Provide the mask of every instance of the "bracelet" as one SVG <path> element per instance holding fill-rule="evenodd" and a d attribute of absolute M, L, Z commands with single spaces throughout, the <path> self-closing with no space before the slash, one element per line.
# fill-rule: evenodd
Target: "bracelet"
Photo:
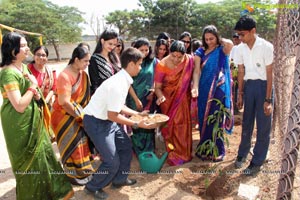
<path fill-rule="evenodd" d="M 29 87 L 27 90 L 27 91 L 31 91 L 34 95 L 37 95 L 37 90 L 33 88 Z"/>
<path fill-rule="evenodd" d="M 264 102 L 271 103 L 272 103 L 272 100 L 274 99 L 270 98 L 265 98 Z"/>
<path fill-rule="evenodd" d="M 134 122 L 134 124 L 132 126 L 133 129 L 138 129 L 139 127 L 137 122 Z"/>

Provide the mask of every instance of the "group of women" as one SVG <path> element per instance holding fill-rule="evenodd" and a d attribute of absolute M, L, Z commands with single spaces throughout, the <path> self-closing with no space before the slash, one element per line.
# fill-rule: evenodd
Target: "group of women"
<path fill-rule="evenodd" d="M 119 57 L 124 48 L 123 40 L 119 37 L 117 32 L 111 29 L 106 29 L 100 36 L 94 54 L 90 55 L 89 48 L 80 44 L 74 50 L 67 66 L 56 79 L 56 73 L 47 67 L 48 49 L 42 45 L 33 51 L 34 61 L 26 67 L 22 62 L 28 56 L 30 51 L 24 36 L 13 32 L 5 35 L 1 46 L 2 58 L 0 77 L 0 89 L 4 99 L 1 109 L 1 121 L 9 155 L 17 182 L 17 200 L 34 195 L 35 199 L 57 199 L 61 198 L 68 199 L 74 194 L 70 183 L 82 185 L 86 183 L 96 168 L 92 154 L 93 145 L 88 138 L 82 125 L 82 109 L 88 102 L 91 96 L 102 83 L 121 69 Z M 141 71 L 135 78 L 128 95 L 126 104 L 131 108 L 141 111 L 160 112 L 169 116 L 169 120 L 165 126 L 160 128 L 169 154 L 167 161 L 169 165 L 180 165 L 192 159 L 192 135 L 191 106 L 192 98 L 198 97 L 198 111 L 200 138 L 199 146 L 212 139 L 213 125 L 207 123 L 209 115 L 220 109 L 220 105 L 212 99 L 220 100 L 227 110 L 232 110 L 231 91 L 231 81 L 228 56 L 232 46 L 231 42 L 225 39 L 220 39 L 217 29 L 213 26 L 208 26 L 204 28 L 202 39 L 203 47 L 198 49 L 193 54 L 191 45 L 192 39 L 191 34 L 187 32 L 182 33 L 179 39 L 172 42 L 168 33 L 161 33 L 156 40 L 154 54 L 149 39 L 139 38 L 133 42 L 132 46 L 140 50 L 144 55 Z M 136 155 L 146 151 L 154 151 L 154 130 L 139 129 L 132 130 L 132 137 L 133 149 Z M 218 156 L 205 149 L 195 154 L 202 159 L 209 159 L 220 162 L 225 154 L 225 150 L 222 138 L 218 138 L 216 144 L 218 148 Z M 49 135 L 51 136 L 53 130 L 61 157 L 62 169 L 53 152 Z M 218 126 L 229 132 L 232 128 L 232 115 L 226 115 L 223 121 L 220 121 Z M 33 171 L 43 173 L 29 176 L 23 174 Z M 37 185 L 30 189 L 22 186 L 26 184 Z M 51 120 L 50 122 L 49 109 L 51 110 Z M 64 168 L 65 173 L 52 173 L 63 171 Z M 130 127 L 125 127 L 129 133 Z M 88 67 L 88 74 L 84 71 Z M 174 145 L 171 150 L 169 144 Z"/>

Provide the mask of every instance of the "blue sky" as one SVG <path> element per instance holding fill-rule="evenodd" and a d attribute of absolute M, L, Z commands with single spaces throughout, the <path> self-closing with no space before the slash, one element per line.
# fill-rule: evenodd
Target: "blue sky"
<path fill-rule="evenodd" d="M 90 23 L 92 16 L 92 15 L 97 16 L 100 18 L 110 12 L 117 10 L 122 10 L 126 9 L 130 11 L 130 10 L 137 9 L 139 8 L 138 4 L 139 0 L 50 0 L 51 2 L 60 6 L 72 6 L 77 8 L 81 11 L 85 13 L 84 17 L 87 22 Z M 83 25 L 84 31 L 83 29 L 83 34 L 93 34 L 92 30 L 89 25 Z M 196 2 L 200 3 L 213 2 L 217 2 L 221 0 L 196 0 Z"/>

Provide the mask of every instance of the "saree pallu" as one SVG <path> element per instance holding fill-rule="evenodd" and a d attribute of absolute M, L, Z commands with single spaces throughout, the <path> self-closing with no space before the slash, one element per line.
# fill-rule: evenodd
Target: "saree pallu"
<path fill-rule="evenodd" d="M 208 124 L 208 116 L 209 116 L 215 113 L 215 111 L 220 110 L 220 107 L 214 99 L 219 100 L 231 114 L 231 116 L 224 116 L 222 121 L 217 125 L 227 133 L 231 134 L 233 127 L 233 111 L 231 89 L 232 82 L 231 77 L 228 56 L 224 54 L 223 47 L 218 47 L 213 51 L 205 56 L 203 48 L 196 51 L 196 55 L 200 56 L 202 65 L 201 76 L 199 81 L 198 112 L 199 121 L 200 141 L 198 147 L 204 143 L 208 140 L 212 140 L 213 130 L 214 124 Z M 225 156 L 225 151 L 224 142 L 220 137 L 216 141 L 219 156 Z M 208 156 L 213 156 L 212 153 L 207 155 L 206 153 L 207 149 L 206 148 L 200 154 L 199 150 L 196 155 L 201 158 Z"/>
<path fill-rule="evenodd" d="M 51 118 L 51 122 L 54 132 L 56 136 L 57 143 L 63 165 L 67 175 L 75 180 L 72 181 L 78 181 L 78 184 L 83 184 L 79 180 L 87 177 L 94 172 L 93 161 L 90 150 L 89 145 L 89 140 L 83 128 L 77 118 L 70 115 L 55 101 Z M 63 71 L 58 78 L 57 83 L 57 94 L 71 93 L 71 101 L 75 109 L 80 112 L 80 108 L 86 106 L 90 98 L 89 80 L 87 75 L 83 70 L 79 75 L 76 80 L 72 80 L 72 76 L 65 71 Z"/>
<path fill-rule="evenodd" d="M 119 67 L 112 64 L 107 61 L 101 54 L 96 53 L 94 54 L 93 54 L 90 60 L 90 63 L 88 67 L 88 71 L 90 79 L 91 85 L 91 95 L 93 95 L 96 90 L 103 82 L 104 81 L 119 71 L 120 69 Z"/>
<path fill-rule="evenodd" d="M 157 63 L 157 59 L 155 57 L 152 61 L 146 62 L 144 61 L 141 66 L 142 68 L 137 76 L 133 78 L 133 82 L 132 86 L 136 94 L 142 103 L 144 110 L 149 110 L 151 114 L 155 109 L 155 101 L 152 100 L 155 98 L 147 99 L 149 94 L 152 92 L 149 90 L 154 88 L 154 73 L 155 67 Z M 131 137 L 133 145 L 133 149 L 137 155 L 143 152 L 150 151 L 150 152 L 154 151 L 154 129 L 144 129 L 138 128 L 140 129 L 133 129 L 133 134 Z M 126 101 L 126 105 L 130 108 L 136 111 L 136 105 L 132 97 L 129 94 Z"/>
<path fill-rule="evenodd" d="M 44 98 L 46 98 L 48 94 L 51 90 L 54 91 L 55 91 L 56 87 L 56 71 L 51 69 L 47 66 L 45 66 L 45 72 L 43 73 L 40 72 L 34 68 L 34 64 L 33 63 L 29 63 L 31 64 L 28 64 L 28 67 L 31 72 L 36 78 L 38 82 L 38 85 L 41 90 L 43 94 Z"/>
<path fill-rule="evenodd" d="M 6 91 L 20 90 L 21 95 L 23 96 L 31 84 L 26 78 L 15 70 L 7 67 L 0 72 L 0 87 L 3 97 L 3 103 L 1 109 L 1 117 L 2 127 L 11 164 L 16 180 L 16 200 L 33 200 L 31 199 L 43 200 L 47 199 L 52 200 L 57 200 L 66 196 L 72 189 L 71 185 L 68 180 L 60 164 L 57 160 L 51 145 L 48 135 L 48 129 L 46 128 L 43 111 L 33 99 L 32 100 L 23 113 L 17 112 L 8 99 Z M 23 65 L 24 72 L 29 73 L 25 65 Z"/>
<path fill-rule="evenodd" d="M 171 69 L 158 63 L 155 73 L 155 82 L 162 83 L 162 92 L 166 99 L 166 101 L 160 104 L 161 112 L 169 116 L 169 120 L 166 125 L 167 126 L 162 127 L 161 131 L 165 141 L 166 148 L 169 153 L 167 162 L 171 165 L 180 165 L 191 160 L 192 158 L 192 134 L 191 115 L 190 111 L 191 101 L 191 94 L 190 87 L 193 69 L 193 58 L 189 55 L 185 54 L 184 61 L 175 68 Z M 174 146 L 174 150 L 169 149 L 168 144 L 170 143 Z"/>

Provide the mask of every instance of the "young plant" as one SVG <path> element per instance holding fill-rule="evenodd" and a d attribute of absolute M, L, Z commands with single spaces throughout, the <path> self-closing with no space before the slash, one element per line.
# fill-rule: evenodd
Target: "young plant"
<path fill-rule="evenodd" d="M 225 132 L 223 124 L 224 124 L 225 117 L 231 117 L 231 113 L 230 112 L 219 99 L 214 98 L 208 101 L 209 102 L 215 101 L 217 106 L 219 106 L 219 109 L 214 112 L 213 114 L 209 115 L 207 121 L 207 125 L 213 125 L 212 135 L 212 139 L 207 140 L 196 149 L 196 150 L 201 156 L 204 151 L 206 156 L 211 155 L 215 158 L 219 156 L 219 152 L 216 143 L 217 139 L 221 139 L 225 143 L 228 148 L 229 144 L 229 139 L 225 136 L 224 132 Z"/>

